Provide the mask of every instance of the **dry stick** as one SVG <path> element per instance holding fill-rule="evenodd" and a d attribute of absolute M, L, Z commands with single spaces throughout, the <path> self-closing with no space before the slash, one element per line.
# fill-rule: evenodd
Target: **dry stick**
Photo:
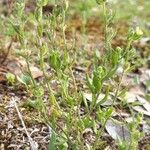
<path fill-rule="evenodd" d="M 8 46 L 6 53 L 4 53 L 4 57 L 2 61 L 1 62 L 2 65 L 6 60 L 8 56 L 13 43 L 13 39 L 11 39 L 11 41 L 9 45 Z"/>
<path fill-rule="evenodd" d="M 12 99 L 13 101 L 17 112 L 20 120 L 25 131 L 28 138 L 30 144 L 31 150 L 37 150 L 37 145 L 36 144 L 32 139 L 29 133 L 28 132 L 24 122 L 21 114 L 16 103 L 15 99 L 12 97 Z"/>

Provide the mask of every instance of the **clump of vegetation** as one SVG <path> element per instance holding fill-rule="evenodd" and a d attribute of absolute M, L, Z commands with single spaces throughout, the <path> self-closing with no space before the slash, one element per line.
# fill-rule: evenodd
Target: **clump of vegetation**
<path fill-rule="evenodd" d="M 13 15 L 10 15 L 7 21 L 7 36 L 17 41 L 17 47 L 15 52 L 18 57 L 25 59 L 27 70 L 23 71 L 21 76 L 17 78 L 19 82 L 25 86 L 27 92 L 30 92 L 30 97 L 26 103 L 28 107 L 36 109 L 39 114 L 39 118 L 51 129 L 51 133 L 48 148 L 50 150 L 60 149 L 64 150 L 69 149 L 77 150 L 88 149 L 105 149 L 107 145 L 106 141 L 103 140 L 106 125 L 108 120 L 112 120 L 114 112 L 120 107 L 125 107 L 124 102 L 120 101 L 119 105 L 116 103 L 121 96 L 123 99 L 127 89 L 121 88 L 123 77 L 135 67 L 131 64 L 136 56 L 136 50 L 131 46 L 134 42 L 140 39 L 143 34 L 139 27 L 133 28 L 129 30 L 126 40 L 126 47 L 116 47 L 112 46 L 112 41 L 115 37 L 117 33 L 113 27 L 113 23 L 115 15 L 108 4 L 106 0 L 96 0 L 97 8 L 102 11 L 104 36 L 103 47 L 103 53 L 96 49 L 90 56 L 91 61 L 89 65 L 85 63 L 87 62 L 79 62 L 85 52 L 80 51 L 76 45 L 74 34 L 72 31 L 72 41 L 67 38 L 67 21 L 69 13 L 69 0 L 55 1 L 52 11 L 48 14 L 43 13 L 44 8 L 48 5 L 49 1 L 47 0 L 37 0 L 35 9 L 33 13 L 25 13 L 25 0 L 15 1 L 15 7 Z M 135 114 L 130 108 L 130 106 L 126 105 L 134 118 L 130 123 L 126 122 L 121 115 L 119 121 L 128 129 L 130 136 L 130 142 L 123 139 L 116 139 L 116 144 L 119 150 L 124 150 L 128 149 L 137 150 L 139 139 L 143 136 L 138 129 L 143 117 L 142 114 Z M 82 79 L 83 88 L 80 88 L 77 82 L 75 67 L 81 63 L 86 67 Z M 42 72 L 42 77 L 40 81 L 37 81 L 33 76 L 31 68 L 31 64 L 36 65 Z M 81 11 L 83 19 L 82 31 L 83 41 L 86 36 L 86 25 L 87 23 L 86 8 Z M 7 74 L 8 83 L 15 84 L 15 77 L 11 74 Z M 111 95 L 111 104 L 107 106 L 102 105 L 107 102 Z M 84 96 L 87 91 L 91 96 L 90 100 Z M 54 89 L 53 83 L 57 84 Z M 90 134 L 88 138 L 88 133 Z"/>

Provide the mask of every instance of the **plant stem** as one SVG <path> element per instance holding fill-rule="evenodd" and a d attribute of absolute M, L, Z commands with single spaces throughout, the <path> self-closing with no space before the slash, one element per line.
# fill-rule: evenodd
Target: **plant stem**
<path fill-rule="evenodd" d="M 73 85 L 75 90 L 76 95 L 77 93 L 77 88 L 75 76 L 74 76 L 72 68 L 68 69 L 70 70 L 73 81 Z"/>
<path fill-rule="evenodd" d="M 106 51 L 108 47 L 108 43 L 106 42 L 108 42 L 107 37 L 107 32 L 108 28 L 107 21 L 107 13 L 106 6 L 106 2 L 103 2 L 103 9 L 104 23 L 104 35 L 105 47 Z"/>
<path fill-rule="evenodd" d="M 36 87 L 36 84 L 31 71 L 29 62 L 28 58 L 25 59 L 26 61 L 28 72 L 30 76 L 34 87 Z"/>
<path fill-rule="evenodd" d="M 22 116 L 16 103 L 16 101 L 12 96 L 12 101 L 13 101 L 18 115 L 22 125 L 28 138 L 30 144 L 31 150 L 37 150 L 37 146 L 35 142 L 35 140 L 34 142 L 30 135 L 28 131 L 27 130 L 25 123 Z"/>
<path fill-rule="evenodd" d="M 117 99 L 118 94 L 120 89 L 120 87 L 122 83 L 123 77 L 124 77 L 125 69 L 123 69 L 121 76 L 121 78 L 117 86 L 117 87 L 114 98 L 112 103 L 112 107 L 113 107 L 115 102 Z"/>
<path fill-rule="evenodd" d="M 113 101 L 112 106 L 114 106 L 114 104 L 117 99 L 118 94 L 120 89 L 120 87 L 122 83 L 123 78 L 125 73 L 125 66 L 128 60 L 129 55 L 129 51 L 131 44 L 131 42 L 133 41 L 129 40 L 126 48 L 126 54 L 124 62 L 125 61 L 124 63 L 123 70 L 121 74 L 121 78 L 119 83 L 118 83 L 117 87 Z"/>

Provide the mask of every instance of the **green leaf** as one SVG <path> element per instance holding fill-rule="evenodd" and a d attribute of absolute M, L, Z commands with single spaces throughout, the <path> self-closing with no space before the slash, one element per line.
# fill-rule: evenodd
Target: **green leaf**
<path fill-rule="evenodd" d="M 106 112 L 105 116 L 108 120 L 109 117 L 111 117 L 113 110 L 112 106 L 111 108 L 108 108 Z"/>
<path fill-rule="evenodd" d="M 99 5 L 107 1 L 105 0 L 96 0 L 97 4 L 99 4 Z"/>
<path fill-rule="evenodd" d="M 52 131 L 49 144 L 48 145 L 48 150 L 56 150 L 56 134 L 52 129 Z"/>
<path fill-rule="evenodd" d="M 96 135 L 98 130 L 97 129 L 97 125 L 95 120 L 92 121 L 93 127 L 93 129 L 95 133 Z"/>
<path fill-rule="evenodd" d="M 19 77 L 18 75 L 17 77 L 18 81 L 22 83 L 23 84 L 27 85 L 31 84 L 31 77 L 27 74 L 23 74 Z"/>
<path fill-rule="evenodd" d="M 51 91 L 51 93 L 49 95 L 49 103 L 57 108 L 57 110 L 60 110 L 60 108 L 57 102 L 55 95 L 54 96 L 53 91 Z"/>
<path fill-rule="evenodd" d="M 42 56 L 45 56 L 46 55 L 48 51 L 48 47 L 46 43 L 42 45 L 41 50 L 42 51 L 40 51 Z"/>
<path fill-rule="evenodd" d="M 61 59 L 59 53 L 56 51 L 52 51 L 49 58 L 49 63 L 52 68 L 57 71 L 61 69 Z"/>
<path fill-rule="evenodd" d="M 149 78 L 146 82 L 146 87 L 149 88 L 150 86 L 150 80 Z"/>
<path fill-rule="evenodd" d="M 11 22 L 10 22 L 12 26 L 12 27 L 17 34 L 20 35 L 20 25 L 19 24 L 15 24 Z"/>
<path fill-rule="evenodd" d="M 38 22 L 41 22 L 42 20 L 43 14 L 41 6 L 40 8 L 37 8 L 35 12 L 35 17 Z"/>
<path fill-rule="evenodd" d="M 112 65 L 115 66 L 118 64 L 119 56 L 119 52 L 116 48 L 116 50 L 113 50 L 112 57 Z"/>
<path fill-rule="evenodd" d="M 37 109 L 38 107 L 37 108 L 38 104 L 38 101 L 36 100 L 27 99 L 29 100 L 22 105 L 25 107 L 27 107 Z"/>
<path fill-rule="evenodd" d="M 118 97 L 122 98 L 122 96 L 123 98 L 128 90 L 127 86 L 126 88 L 123 89 L 119 92 Z"/>
<path fill-rule="evenodd" d="M 94 93 L 95 93 L 95 89 L 93 85 L 91 80 L 87 74 L 86 75 L 86 79 L 87 85 L 91 92 Z"/>
<path fill-rule="evenodd" d="M 46 6 L 47 5 L 49 0 L 37 0 L 37 5 L 40 7 Z"/>
<path fill-rule="evenodd" d="M 57 149 L 63 150 L 67 150 L 68 148 L 67 138 L 65 134 L 64 133 L 60 133 L 60 134 L 57 140 L 58 140 L 56 144 L 58 145 Z"/>
<path fill-rule="evenodd" d="M 7 28 L 7 30 L 5 34 L 7 36 L 13 36 L 15 34 L 15 30 L 13 26 L 11 25 L 13 24 L 9 24 Z"/>
<path fill-rule="evenodd" d="M 93 127 L 92 126 L 92 121 L 90 117 L 88 116 L 84 118 L 82 118 L 83 124 L 84 122 L 84 127 L 87 128 Z"/>
<path fill-rule="evenodd" d="M 99 66 L 99 67 L 94 69 L 93 76 L 93 86 L 95 87 L 95 91 L 96 93 L 100 91 L 98 90 L 100 90 L 102 85 L 102 80 L 104 76 L 105 78 L 106 72 L 106 71 L 104 67 Z"/>
<path fill-rule="evenodd" d="M 101 81 L 100 74 L 97 73 L 99 72 L 94 71 L 93 76 L 93 84 L 95 88 L 96 92 L 97 93 L 100 89 L 102 84 Z"/>
<path fill-rule="evenodd" d="M 119 137 L 118 140 L 119 140 L 118 145 L 118 150 L 127 150 L 128 148 L 127 149 L 127 145 L 126 141 L 122 141 Z"/>
<path fill-rule="evenodd" d="M 41 38 L 43 34 L 43 28 L 42 24 L 39 23 L 37 27 L 38 34 Z"/>
<path fill-rule="evenodd" d="M 90 112 L 89 111 L 89 108 L 87 100 L 83 94 L 82 92 L 82 97 L 85 107 L 86 111 Z"/>
<path fill-rule="evenodd" d="M 109 95 L 109 91 L 110 87 L 108 86 L 106 93 L 103 99 L 98 102 L 97 105 L 98 106 L 104 103 L 105 101 L 106 103 L 106 99 L 107 100 Z"/>
<path fill-rule="evenodd" d="M 15 82 L 15 75 L 11 73 L 7 73 L 6 76 L 8 83 L 12 84 L 12 86 Z"/>
<path fill-rule="evenodd" d="M 63 61 L 63 63 L 64 69 L 70 66 L 68 65 L 71 65 L 70 56 L 69 58 L 69 54 L 65 49 L 64 53 L 63 58 L 64 56 Z"/>
<path fill-rule="evenodd" d="M 118 70 L 118 65 L 115 66 L 115 67 L 111 69 L 103 79 L 103 81 L 107 80 L 113 76 L 116 72 L 117 68 Z"/>

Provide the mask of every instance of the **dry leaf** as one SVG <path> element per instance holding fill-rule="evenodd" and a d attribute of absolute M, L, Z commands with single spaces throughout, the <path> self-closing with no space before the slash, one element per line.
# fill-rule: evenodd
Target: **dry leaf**
<path fill-rule="evenodd" d="M 143 98 L 139 96 L 137 96 L 137 100 L 142 103 L 144 108 L 150 113 L 150 103 L 146 100 Z"/>
<path fill-rule="evenodd" d="M 136 101 L 136 95 L 134 93 L 130 92 L 129 92 L 127 93 L 126 94 L 125 99 L 128 103 L 132 103 Z"/>
<path fill-rule="evenodd" d="M 113 120 L 111 119 L 107 121 L 106 126 L 106 130 L 113 139 L 117 140 L 117 143 L 119 139 L 129 142 L 130 142 L 130 134 L 128 129 L 126 129 L 128 128 L 124 126 L 121 124 L 122 123 L 118 121 L 113 119 Z"/>
<path fill-rule="evenodd" d="M 112 105 L 113 101 L 112 101 L 110 96 L 108 96 L 108 99 L 102 104 L 100 105 L 104 106 L 108 106 Z M 92 94 L 88 93 L 83 93 L 83 95 L 87 100 L 91 102 L 92 100 Z M 105 96 L 105 94 L 101 93 L 98 98 L 97 103 L 99 103 Z"/>

